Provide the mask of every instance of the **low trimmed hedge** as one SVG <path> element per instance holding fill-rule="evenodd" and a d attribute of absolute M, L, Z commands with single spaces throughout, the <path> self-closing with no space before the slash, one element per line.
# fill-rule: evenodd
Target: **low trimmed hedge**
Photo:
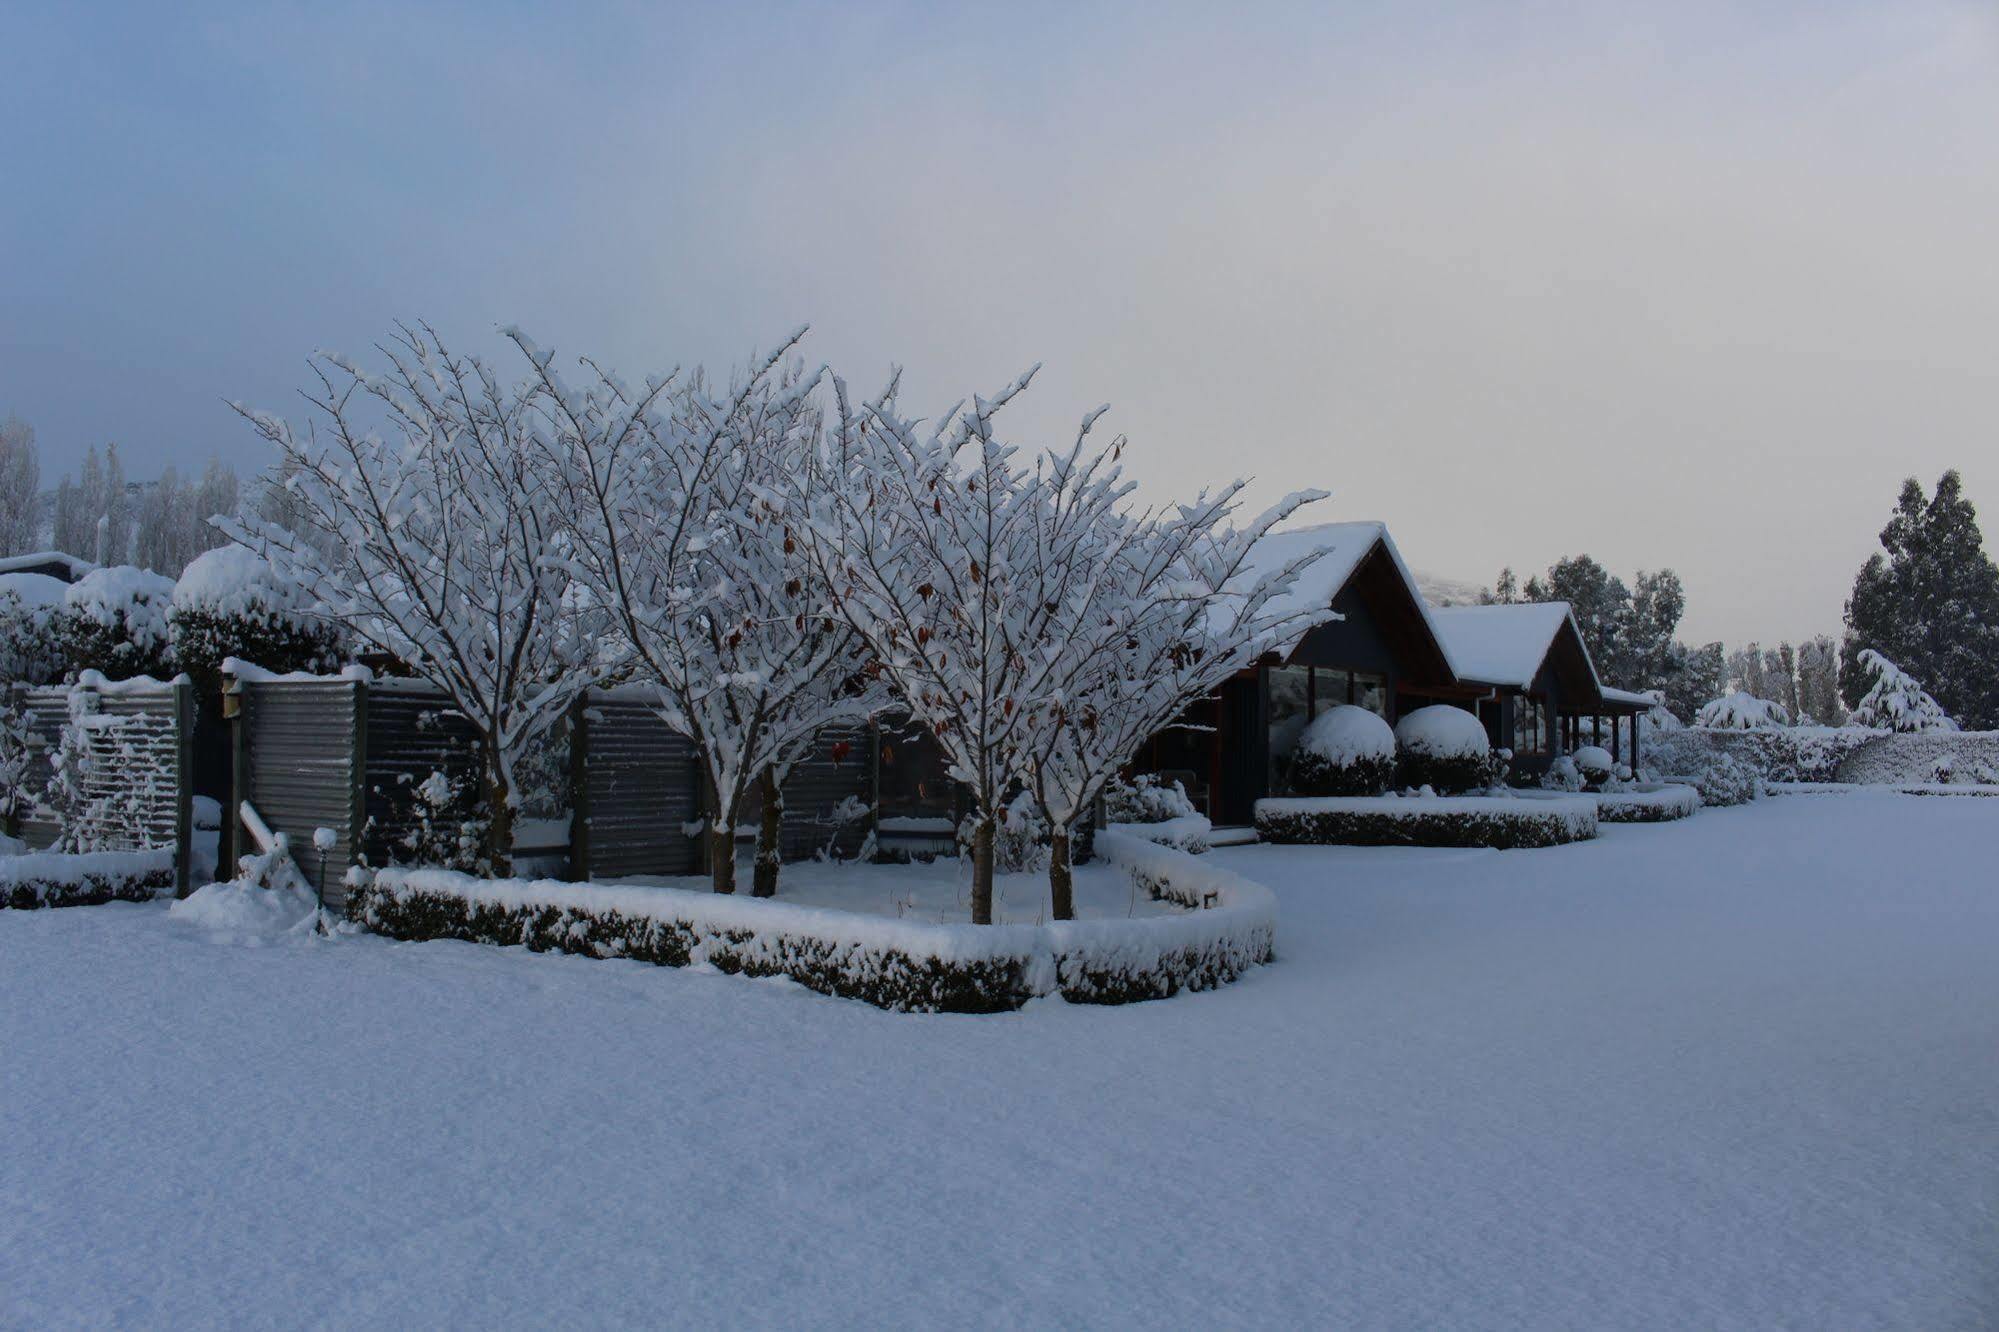
<path fill-rule="evenodd" d="M 1097 855 L 1132 868 L 1158 896 L 1195 908 L 1174 916 L 985 926 L 920 922 L 677 889 L 480 879 L 445 870 L 384 870 L 349 894 L 348 916 L 374 932 L 409 941 L 449 939 L 675 966 L 705 963 L 729 974 L 787 977 L 812 990 L 896 1011 L 986 1013 L 1015 1010 L 1034 997 L 1058 992 L 1073 1002 L 1114 1005 L 1222 985 L 1271 955 L 1275 896 L 1235 874 L 1201 865 L 1187 853 L 1107 832 L 1097 838 Z"/>
<path fill-rule="evenodd" d="M 32 909 L 98 905 L 116 901 L 147 902 L 174 889 L 174 858 L 171 850 L 131 852 L 97 852 L 77 854 L 46 852 L 0 857 L 0 908 Z"/>
<path fill-rule="evenodd" d="M 1254 821 L 1261 838 L 1272 843 L 1291 844 L 1517 849 L 1562 845 L 1595 837 L 1599 823 L 1595 797 L 1524 800 L 1502 797 L 1400 797 L 1308 799 L 1268 799 L 1257 802 Z"/>
<path fill-rule="evenodd" d="M 1687 818 L 1696 813 L 1702 804 L 1699 794 L 1694 788 L 1678 785 L 1669 785 L 1652 791 L 1629 791 L 1602 793 L 1596 796 L 1598 820 L 1604 823 L 1657 823 Z"/>

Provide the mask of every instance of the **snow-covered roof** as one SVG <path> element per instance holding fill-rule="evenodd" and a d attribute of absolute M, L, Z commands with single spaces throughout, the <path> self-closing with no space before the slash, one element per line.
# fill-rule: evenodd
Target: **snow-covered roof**
<path fill-rule="evenodd" d="M 1287 614 L 1329 606 L 1377 544 L 1386 550 L 1418 609 L 1429 623 L 1430 633 L 1456 674 L 1456 668 L 1433 616 L 1433 611 L 1383 523 L 1375 520 L 1326 523 L 1266 533 L 1254 546 L 1243 570 L 1245 587 L 1315 549 L 1325 551 L 1319 559 L 1300 573 L 1287 593 L 1272 599 L 1266 610 L 1272 614 Z"/>
<path fill-rule="evenodd" d="M 1600 691 L 1604 702 L 1620 704 L 1641 708 L 1648 708 L 1659 705 L 1660 700 L 1651 693 L 1632 691 L 1603 686 Z"/>
<path fill-rule="evenodd" d="M 1433 608 L 1429 612 L 1448 648 L 1460 679 L 1524 690 L 1530 689 L 1563 625 L 1574 623 L 1568 602 L 1545 602 Z M 1593 663 L 1589 664 L 1592 682 L 1600 689 Z"/>
<path fill-rule="evenodd" d="M 0 573 L 0 599 L 10 592 L 24 607 L 54 607 L 63 605 L 69 585 L 60 579 L 46 574 L 30 572 Z"/>
<path fill-rule="evenodd" d="M 24 571 L 41 570 L 47 567 L 59 567 L 67 570 L 67 577 L 58 581 L 74 582 L 98 567 L 93 562 L 59 551 L 43 551 L 0 558 L 0 575 L 10 575 Z"/>

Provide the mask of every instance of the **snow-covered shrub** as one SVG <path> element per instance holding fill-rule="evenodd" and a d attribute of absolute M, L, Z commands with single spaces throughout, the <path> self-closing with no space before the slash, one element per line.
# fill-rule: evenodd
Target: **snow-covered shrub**
<path fill-rule="evenodd" d="M 1139 773 L 1129 782 L 1115 781 L 1106 788 L 1104 796 L 1107 822 L 1140 824 L 1161 822 L 1198 815 L 1197 811 L 1179 781 L 1163 784 L 1155 774 Z"/>
<path fill-rule="evenodd" d="M 388 853 L 393 864 L 405 867 L 438 868 L 485 875 L 492 866 L 486 854 L 485 806 L 478 789 L 476 773 L 433 771 L 420 781 L 405 773 L 389 792 L 390 812 L 384 822 L 407 829 L 391 842 Z"/>
<path fill-rule="evenodd" d="M 1071 1002 L 1126 1003 L 1223 985 L 1272 956 L 1276 909 L 1270 890 L 1220 866 L 1124 835 L 1099 835 L 1099 854 L 1125 867 L 1155 896 L 1189 908 L 1185 912 L 1138 918 L 972 926 L 875 917 L 768 900 L 667 889 L 482 879 L 439 870 L 386 870 L 351 882 L 349 917 L 375 932 L 405 940 L 454 939 L 679 966 L 701 962 L 733 975 L 785 976 L 813 990 L 900 1011 L 999 1012 L 1018 1008 L 1032 998 L 1058 992 Z"/>
<path fill-rule="evenodd" d="M 1958 731 L 1959 725 L 1914 679 L 1877 651 L 1865 649 L 1858 654 L 1858 664 L 1873 678 L 1870 688 L 1848 717 L 1848 725 L 1897 732 Z"/>
<path fill-rule="evenodd" d="M 1484 725 L 1473 713 L 1461 708 L 1442 704 L 1422 707 L 1404 716 L 1394 728 L 1399 757 L 1398 768 L 1400 784 L 1410 788 L 1428 787 L 1441 794 L 1456 794 L 1483 789 L 1493 782 L 1491 746 Z"/>
<path fill-rule="evenodd" d="M 1762 797 L 1765 779 L 1754 768 L 1725 752 L 1712 751 L 1704 768 L 1694 775 L 1702 804 L 1713 808 L 1749 803 Z"/>
<path fill-rule="evenodd" d="M 1701 706 L 1696 717 L 1696 726 L 1705 728 L 1746 730 L 1789 726 L 1789 712 L 1780 704 L 1740 691 L 1735 691 Z"/>
<path fill-rule="evenodd" d="M 1586 745 L 1578 748 L 1570 757 L 1580 776 L 1585 790 L 1602 791 L 1617 777 L 1618 764 L 1607 749 L 1593 745 Z"/>
<path fill-rule="evenodd" d="M 1542 789 L 1570 793 L 1583 791 L 1585 783 L 1583 774 L 1572 756 L 1564 755 L 1553 759 L 1542 776 L 1539 784 Z"/>
<path fill-rule="evenodd" d="M 267 561 L 246 547 L 231 544 L 211 549 L 190 563 L 172 590 L 170 621 L 174 657 L 205 695 L 219 691 L 221 663 L 231 656 L 276 673 L 332 670 L 342 654 L 337 630 L 305 614 L 306 598 L 296 586 L 280 578 Z"/>
<path fill-rule="evenodd" d="M 1298 794 L 1306 796 L 1375 796 L 1386 790 L 1396 775 L 1397 743 L 1395 731 L 1374 712 L 1354 705 L 1337 705 L 1314 718 L 1299 737 L 1293 755 L 1291 784 Z"/>
<path fill-rule="evenodd" d="M 1947 768 L 1951 783 L 1991 784 L 1999 770 L 1999 732 L 1930 731 L 1924 732 L 1852 732 L 1845 727 L 1833 734 L 1856 734 L 1863 743 L 1843 753 L 1833 780 L 1845 783 L 1899 785 L 1937 782 L 1940 768 Z"/>
<path fill-rule="evenodd" d="M 1701 798 L 1694 788 L 1678 785 L 1669 785 L 1653 789 L 1607 792 L 1597 796 L 1598 818 L 1600 823 L 1645 823 L 1671 821 L 1692 816 L 1701 806 Z"/>
<path fill-rule="evenodd" d="M 682 967 L 698 960 L 729 974 L 787 977 L 815 991 L 902 1011 L 980 1013 L 1012 1010 L 1053 988 L 1054 974 L 1044 929 L 1026 925 L 972 926 L 933 925 L 802 907 L 772 900 L 661 889 L 482 879 L 445 871 L 390 869 L 353 888 L 346 902 L 349 917 L 372 931 L 402 940 L 454 939 Z"/>
<path fill-rule="evenodd" d="M 93 905 L 116 901 L 149 901 L 174 887 L 174 862 L 171 850 L 81 853 L 43 852 L 0 858 L 0 908 L 25 909 Z"/>
<path fill-rule="evenodd" d="M 0 586 L 0 684 L 11 683 L 38 685 L 60 682 L 69 661 L 63 631 L 66 619 L 59 604 L 24 599 L 13 586 Z M 14 575 L 17 580 L 26 576 Z"/>
<path fill-rule="evenodd" d="M 0 836 L 11 836 L 17 831 L 19 819 L 35 802 L 45 782 L 36 758 L 29 717 L 14 701 L 11 692 L 0 686 Z"/>
<path fill-rule="evenodd" d="M 1276 843 L 1331 845 L 1410 846 L 1512 849 L 1554 846 L 1587 839 L 1597 834 L 1597 803 L 1589 797 L 1536 799 L 1500 797 L 1386 797 L 1264 799 L 1255 804 L 1255 826 L 1263 840 Z"/>
<path fill-rule="evenodd" d="M 67 589 L 61 632 L 71 670 L 97 670 L 113 681 L 146 675 L 164 678 L 171 675 L 172 647 L 169 615 L 174 587 L 172 580 L 133 566 L 115 566 L 93 570 Z"/>

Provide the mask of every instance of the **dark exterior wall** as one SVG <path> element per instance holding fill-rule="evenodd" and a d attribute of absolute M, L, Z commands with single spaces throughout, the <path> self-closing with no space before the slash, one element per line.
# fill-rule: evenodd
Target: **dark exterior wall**
<path fill-rule="evenodd" d="M 1336 596 L 1331 606 L 1345 618 L 1317 626 L 1306 634 L 1286 661 L 1290 664 L 1328 667 L 1388 676 L 1391 699 L 1401 668 L 1374 615 L 1355 586 L 1349 585 Z"/>
<path fill-rule="evenodd" d="M 273 832 L 286 834 L 299 869 L 336 909 L 346 901 L 344 873 L 353 862 L 359 828 L 360 686 L 352 681 L 329 681 L 238 684 L 238 799 L 249 802 Z M 334 830 L 337 839 L 322 868 L 312 840 L 316 830 L 322 827 Z M 233 823 L 234 809 L 227 811 L 224 820 Z"/>

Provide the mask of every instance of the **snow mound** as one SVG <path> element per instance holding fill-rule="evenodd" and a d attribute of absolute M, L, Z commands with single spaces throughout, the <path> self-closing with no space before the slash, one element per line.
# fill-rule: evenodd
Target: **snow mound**
<path fill-rule="evenodd" d="M 1403 751 L 1435 758 L 1476 758 L 1490 753 L 1490 744 L 1484 726 L 1476 716 L 1464 709 L 1446 704 L 1422 707 L 1404 716 L 1394 728 L 1394 738 Z"/>
<path fill-rule="evenodd" d="M 1333 764 L 1344 766 L 1364 758 L 1392 759 L 1396 754 L 1397 732 L 1375 713 L 1356 705 L 1344 704 L 1332 708 L 1316 717 L 1300 735 L 1297 745 L 1299 752 L 1312 754 Z"/>
<path fill-rule="evenodd" d="M 171 603 L 176 609 L 209 611 L 218 615 L 248 616 L 299 609 L 304 597 L 295 585 L 281 578 L 269 562 L 248 548 L 232 544 L 208 550 L 191 562 L 172 589 Z"/>
<path fill-rule="evenodd" d="M 1780 704 L 1740 691 L 1735 691 L 1701 706 L 1696 716 L 1696 726 L 1705 728 L 1747 730 L 1789 726 L 1788 711 Z"/>
<path fill-rule="evenodd" d="M 106 629 L 121 630 L 127 640 L 143 651 L 163 649 L 169 640 L 168 612 L 175 588 L 171 579 L 134 566 L 126 565 L 96 569 L 65 590 L 65 604 L 70 611 Z"/>
<path fill-rule="evenodd" d="M 50 575 L 32 572 L 0 573 L 0 601 L 12 600 L 27 608 L 58 607 L 64 605 L 69 585 Z"/>
<path fill-rule="evenodd" d="M 244 880 L 206 885 L 186 898 L 172 903 L 168 914 L 177 921 L 240 940 L 254 942 L 312 931 L 319 907 L 311 893 L 294 888 L 265 888 Z"/>

